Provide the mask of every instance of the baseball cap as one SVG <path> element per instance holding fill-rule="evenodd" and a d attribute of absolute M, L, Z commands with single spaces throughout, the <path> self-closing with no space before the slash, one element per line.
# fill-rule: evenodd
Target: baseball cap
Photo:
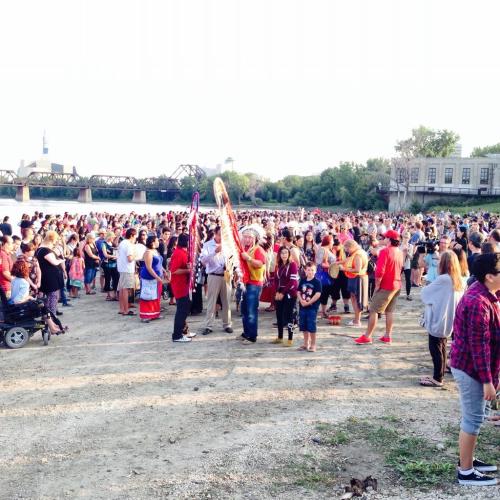
<path fill-rule="evenodd" d="M 388 238 L 388 239 L 400 241 L 400 235 L 397 231 L 393 230 L 387 230 L 383 235 L 384 238 Z"/>

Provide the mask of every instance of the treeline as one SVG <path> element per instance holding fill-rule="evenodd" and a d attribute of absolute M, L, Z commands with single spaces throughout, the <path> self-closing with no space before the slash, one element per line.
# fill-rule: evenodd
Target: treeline
<path fill-rule="evenodd" d="M 254 206 L 269 205 L 283 205 L 313 207 L 343 206 L 347 208 L 372 209 L 384 209 L 388 204 L 379 191 L 385 191 L 389 185 L 390 173 L 390 161 L 383 159 L 369 159 L 365 165 L 345 162 L 336 167 L 326 169 L 318 175 L 303 176 L 289 175 L 278 181 L 271 181 L 252 173 L 242 174 L 232 171 L 223 172 L 220 177 L 224 180 L 233 204 L 249 204 Z M 189 203 L 194 191 L 199 190 L 202 203 L 207 204 L 215 203 L 213 192 L 213 181 L 216 176 L 210 176 L 199 181 L 191 177 L 182 178 L 180 193 L 157 192 L 153 191 L 147 193 L 148 202 L 180 203 Z M 30 198 L 44 198 L 76 200 L 78 196 L 78 189 L 54 187 L 30 187 Z M 109 189 L 93 189 L 92 194 L 93 200 L 128 201 L 132 200 L 132 192 Z M 15 197 L 15 189 L 9 187 L 0 187 L 0 197 Z"/>
<path fill-rule="evenodd" d="M 385 159 L 369 159 L 365 165 L 345 162 L 334 168 L 329 168 L 317 175 L 304 176 L 290 175 L 278 181 L 271 181 L 252 173 L 242 174 L 231 171 L 225 172 L 219 176 L 224 180 L 233 204 L 243 203 L 258 206 L 265 204 L 274 204 L 311 207 L 320 206 L 342 206 L 360 209 L 386 209 L 387 202 L 380 193 L 388 188 L 390 179 L 390 161 Z M 182 186 L 180 196 L 183 201 L 190 201 L 193 190 L 199 189 L 202 203 L 214 203 L 212 186 L 215 176 L 210 176 L 198 183 L 193 178 L 185 178 L 181 181 Z"/>

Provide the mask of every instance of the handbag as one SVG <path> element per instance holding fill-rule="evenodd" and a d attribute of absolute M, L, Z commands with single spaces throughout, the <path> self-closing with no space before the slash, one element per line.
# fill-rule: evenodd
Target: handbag
<path fill-rule="evenodd" d="M 141 280 L 141 284 L 140 299 L 146 301 L 157 300 L 158 296 L 158 289 L 157 280 L 145 280 Z"/>
<path fill-rule="evenodd" d="M 328 276 L 329 274 L 330 278 L 335 279 L 338 277 L 340 270 L 340 268 L 339 264 L 335 263 L 333 263 L 329 266 L 328 271 Z"/>

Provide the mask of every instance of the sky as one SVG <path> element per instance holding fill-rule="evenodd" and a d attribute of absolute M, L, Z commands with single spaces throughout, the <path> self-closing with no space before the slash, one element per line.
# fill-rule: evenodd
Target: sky
<path fill-rule="evenodd" d="M 235 169 L 277 179 L 289 174 L 310 175 L 344 161 L 364 162 L 371 157 L 393 157 L 395 141 L 411 136 L 411 129 L 423 125 L 437 129 L 448 128 L 460 134 L 464 156 L 474 147 L 500 142 L 500 66 L 498 26 L 500 3 L 496 1 L 428 0 L 96 0 L 20 0 L 0 3 L 0 169 L 17 169 L 20 160 L 33 161 L 41 156 L 43 130 L 47 131 L 51 161 L 74 165 L 82 175 L 100 174 L 146 176 L 169 175 L 183 162 L 212 168 L 232 156 Z"/>

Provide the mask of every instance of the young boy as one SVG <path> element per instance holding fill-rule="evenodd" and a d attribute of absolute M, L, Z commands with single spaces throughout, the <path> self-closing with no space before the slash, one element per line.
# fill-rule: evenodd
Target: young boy
<path fill-rule="evenodd" d="M 299 319 L 299 329 L 303 332 L 304 338 L 303 345 L 298 348 L 298 350 L 312 352 L 316 352 L 316 320 L 322 288 L 321 282 L 315 277 L 316 269 L 316 265 L 312 262 L 308 262 L 305 267 L 305 273 L 306 277 L 301 279 L 298 288 L 298 298 L 300 306 Z"/>

